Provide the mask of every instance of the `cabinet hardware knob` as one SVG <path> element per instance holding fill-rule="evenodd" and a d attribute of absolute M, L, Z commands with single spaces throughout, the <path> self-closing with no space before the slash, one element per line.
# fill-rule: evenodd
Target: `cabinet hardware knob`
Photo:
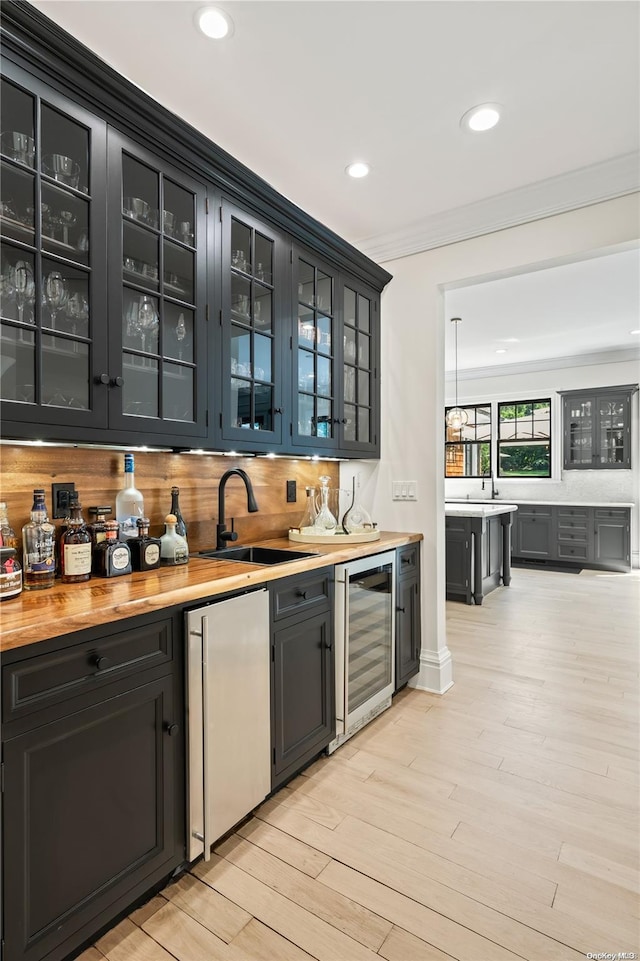
<path fill-rule="evenodd" d="M 110 385 L 116 387 L 122 387 L 124 383 L 124 380 L 122 376 L 117 376 L 110 379 Z"/>
<path fill-rule="evenodd" d="M 405 613 L 405 607 L 401 607 L 397 606 L 396 609 L 397 612 Z"/>
<path fill-rule="evenodd" d="M 284 408 L 280 407 L 277 407 L 273 409 L 275 414 L 280 414 L 284 413 Z"/>
<path fill-rule="evenodd" d="M 297 596 L 303 599 L 308 599 L 308 595 L 307 591 L 299 590 L 297 590 L 296 593 Z"/>
<path fill-rule="evenodd" d="M 332 648 L 332 644 L 330 641 L 326 641 L 328 642 L 325 642 L 325 646 L 326 650 L 331 650 Z"/>
<path fill-rule="evenodd" d="M 103 373 L 96 377 L 96 382 L 100 384 L 107 385 L 110 381 L 109 375 L 107 373 Z"/>
<path fill-rule="evenodd" d="M 172 723 L 167 725 L 167 733 L 171 736 L 175 736 L 179 731 L 179 725 L 176 723 Z"/>
<path fill-rule="evenodd" d="M 98 671 L 107 669 L 111 664 L 111 660 L 109 657 L 98 655 L 94 656 L 94 665 Z"/>

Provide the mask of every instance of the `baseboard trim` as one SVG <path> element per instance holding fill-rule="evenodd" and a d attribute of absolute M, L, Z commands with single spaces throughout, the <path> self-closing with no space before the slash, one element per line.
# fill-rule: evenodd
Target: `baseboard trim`
<path fill-rule="evenodd" d="M 453 661 L 449 648 L 445 647 L 437 651 L 422 650 L 420 656 L 420 669 L 417 675 L 409 681 L 408 686 L 415 689 L 442 695 L 453 686 Z"/>

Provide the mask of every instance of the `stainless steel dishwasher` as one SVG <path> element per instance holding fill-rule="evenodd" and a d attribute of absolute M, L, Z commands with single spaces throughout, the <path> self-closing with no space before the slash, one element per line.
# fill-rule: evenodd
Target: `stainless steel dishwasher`
<path fill-rule="evenodd" d="M 187 614 L 188 799 L 188 856 L 191 861 L 204 853 L 205 860 L 209 859 L 211 845 L 260 803 L 271 790 L 270 743 L 270 694 L 269 605 L 267 589 L 261 589 L 209 604 Z"/>

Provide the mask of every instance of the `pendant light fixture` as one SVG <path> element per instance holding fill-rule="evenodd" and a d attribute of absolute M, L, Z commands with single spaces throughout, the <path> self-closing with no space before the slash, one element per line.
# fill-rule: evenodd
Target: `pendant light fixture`
<path fill-rule="evenodd" d="M 446 422 L 448 427 L 454 430 L 460 430 L 468 422 L 468 415 L 466 411 L 458 406 L 458 326 L 461 322 L 461 318 L 452 318 L 450 323 L 455 324 L 455 406 L 449 410 L 446 416 Z"/>

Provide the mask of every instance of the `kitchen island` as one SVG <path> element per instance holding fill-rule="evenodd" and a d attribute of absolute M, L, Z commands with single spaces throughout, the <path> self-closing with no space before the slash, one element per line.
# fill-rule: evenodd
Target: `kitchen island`
<path fill-rule="evenodd" d="M 502 585 L 509 586 L 511 578 L 511 525 L 518 506 L 500 503 L 482 504 L 452 503 L 445 502 L 446 549 L 446 598 L 452 600 L 463 600 L 468 604 L 481 605 L 485 595 Z"/>

